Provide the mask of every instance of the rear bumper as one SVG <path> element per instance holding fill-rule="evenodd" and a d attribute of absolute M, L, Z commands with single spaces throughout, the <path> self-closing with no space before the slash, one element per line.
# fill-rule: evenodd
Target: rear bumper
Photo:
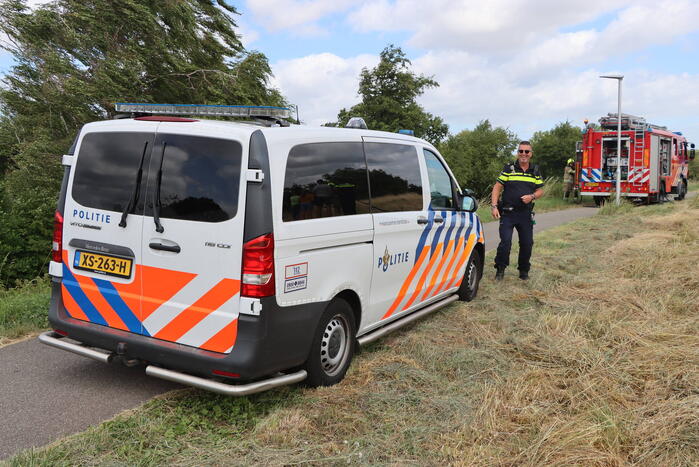
<path fill-rule="evenodd" d="M 243 396 L 260 392 L 282 386 L 296 383 L 305 379 L 307 375 L 306 370 L 300 370 L 294 373 L 276 376 L 252 383 L 231 385 L 210 379 L 198 377 L 170 370 L 153 365 L 148 365 L 145 370 L 147 375 L 191 386 L 229 396 Z M 52 331 L 48 331 L 39 336 L 39 340 L 45 344 L 105 363 L 110 363 L 113 359 L 114 355 L 78 344 L 65 341 L 63 337 Z"/>
<path fill-rule="evenodd" d="M 105 350 L 107 355 L 115 353 L 119 347 L 121 358 L 140 360 L 164 369 L 170 369 L 211 379 L 214 370 L 236 374 L 240 377 L 229 381 L 246 381 L 255 380 L 303 364 L 309 353 L 314 332 L 327 303 L 323 302 L 290 307 L 279 307 L 274 296 L 262 299 L 262 310 L 259 316 L 239 315 L 237 337 L 235 345 L 229 354 L 216 353 L 78 320 L 68 316 L 62 304 L 60 282 L 54 281 L 49 312 L 49 321 L 52 327 L 66 333 L 69 338 L 91 347 Z"/>

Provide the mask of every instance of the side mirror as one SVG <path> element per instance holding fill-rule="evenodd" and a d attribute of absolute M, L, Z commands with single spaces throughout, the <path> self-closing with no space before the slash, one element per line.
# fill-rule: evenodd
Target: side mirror
<path fill-rule="evenodd" d="M 690 145 L 691 148 L 689 152 L 689 156 L 690 160 L 694 160 L 695 158 L 695 145 L 696 144 L 692 143 Z"/>
<path fill-rule="evenodd" d="M 462 197 L 461 203 L 461 210 L 469 212 L 475 212 L 478 208 L 478 203 L 474 196 L 469 195 L 471 194 L 467 194 Z"/>

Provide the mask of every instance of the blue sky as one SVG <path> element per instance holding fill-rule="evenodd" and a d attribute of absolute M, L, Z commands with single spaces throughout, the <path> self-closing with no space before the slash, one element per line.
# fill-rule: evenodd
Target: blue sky
<path fill-rule="evenodd" d="M 293 103 L 298 104 L 305 124 L 317 124 L 334 120 L 339 109 L 356 104 L 358 77 L 361 68 L 375 66 L 379 52 L 390 42 L 402 47 L 413 63 L 414 71 L 435 77 L 441 87 L 427 91 L 419 100 L 426 110 L 444 118 L 453 133 L 476 126 L 482 118 L 511 129 L 523 139 L 567 119 L 579 125 L 585 117 L 593 121 L 616 108 L 616 83 L 598 78 L 601 73 L 624 73 L 622 110 L 683 132 L 699 144 L 699 50 L 699 2 L 691 0 L 588 0 L 584 2 L 560 0 L 431 0 L 249 0 L 231 3 L 242 13 L 236 18 L 247 49 L 262 51 L 269 58 L 274 74 L 273 84 Z M 11 58 L 0 54 L 0 72 L 8 70 Z"/>

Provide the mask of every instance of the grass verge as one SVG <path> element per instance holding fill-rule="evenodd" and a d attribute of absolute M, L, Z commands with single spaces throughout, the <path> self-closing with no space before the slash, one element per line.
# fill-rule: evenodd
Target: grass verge
<path fill-rule="evenodd" d="M 25 282 L 12 289 L 0 289 L 0 348 L 22 337 L 49 327 L 47 317 L 50 295 L 50 281 L 47 276 L 30 281 Z"/>
<path fill-rule="evenodd" d="M 502 284 L 492 282 L 492 268 L 487 268 L 479 297 L 472 303 L 454 305 L 361 351 L 344 382 L 331 388 L 308 389 L 288 387 L 245 398 L 227 398 L 191 389 L 176 392 L 43 449 L 26 451 L 9 461 L 13 465 L 295 465 L 299 464 L 540 465 L 699 465 L 699 280 L 699 199 L 623 210 L 566 225 L 537 235 L 531 280 L 522 282 L 510 270 Z"/>

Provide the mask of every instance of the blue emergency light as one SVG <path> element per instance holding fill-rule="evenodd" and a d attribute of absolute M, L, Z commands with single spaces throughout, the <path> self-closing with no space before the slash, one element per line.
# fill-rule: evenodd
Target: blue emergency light
<path fill-rule="evenodd" d="M 414 136 L 414 131 L 409 129 L 399 129 L 397 133 L 407 135 Z"/>

